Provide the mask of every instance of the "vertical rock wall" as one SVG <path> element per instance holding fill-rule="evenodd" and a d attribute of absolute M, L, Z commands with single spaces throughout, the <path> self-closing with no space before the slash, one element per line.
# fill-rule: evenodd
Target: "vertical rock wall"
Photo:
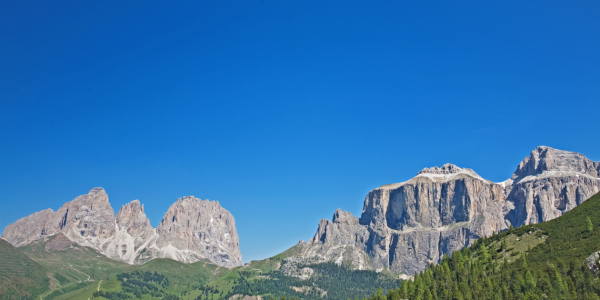
<path fill-rule="evenodd" d="M 363 211 L 359 221 L 359 226 L 340 223 L 333 227 L 329 221 L 321 221 L 314 239 L 297 246 L 301 251 L 299 257 L 305 261 L 341 261 L 339 251 L 331 251 L 338 245 L 354 245 L 355 249 L 345 253 L 354 253 L 356 257 L 343 258 L 344 261 L 359 261 L 358 256 L 367 256 L 368 260 L 355 268 L 388 268 L 393 271 L 411 274 L 425 269 L 429 263 L 437 263 L 443 256 L 468 245 L 476 239 L 506 229 L 511 225 L 516 226 L 547 221 L 560 216 L 595 194 L 600 190 L 600 162 L 591 161 L 581 154 L 540 146 L 521 162 L 511 178 L 501 183 L 494 183 L 482 178 L 471 169 L 465 169 L 449 164 L 443 166 L 423 169 L 414 178 L 402 183 L 384 185 L 370 192 L 365 198 Z"/>
<path fill-rule="evenodd" d="M 152 227 L 138 199 L 122 206 L 116 217 L 103 188 L 94 188 L 88 194 L 80 196 L 64 204 L 56 213 L 51 209 L 47 209 L 18 220 L 6 227 L 1 238 L 16 246 L 21 246 L 36 240 L 62 233 L 68 239 L 80 245 L 90 247 L 110 258 L 132 264 L 144 263 L 155 258 L 169 258 L 188 263 L 205 259 L 221 266 L 230 267 L 238 266 L 242 263 L 234 217 L 217 202 L 188 197 L 179 200 L 170 207 L 157 230 Z"/>

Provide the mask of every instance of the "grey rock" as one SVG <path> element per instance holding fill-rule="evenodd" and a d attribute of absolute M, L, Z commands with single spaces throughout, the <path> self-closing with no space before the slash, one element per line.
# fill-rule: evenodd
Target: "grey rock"
<path fill-rule="evenodd" d="M 584 262 L 591 271 L 596 275 L 598 274 L 599 270 L 598 265 L 599 267 L 600 259 L 600 251 L 598 251 L 591 254 L 591 255 L 584 260 Z"/>
<path fill-rule="evenodd" d="M 119 228 L 126 229 L 126 231 L 129 235 L 146 239 L 153 235 L 154 231 L 151 225 L 149 220 L 145 214 L 143 205 L 141 205 L 139 200 L 135 200 L 122 206 L 116 217 L 116 221 Z"/>
<path fill-rule="evenodd" d="M 541 146 L 533 150 L 530 155 L 521 162 L 506 186 L 507 200 L 511 204 L 506 210 L 506 219 L 515 226 L 544 222 L 560 216 L 577 206 L 600 190 L 599 179 L 600 162 L 594 162 L 588 159 L 583 155 L 578 153 L 554 149 L 546 146 Z"/>
<path fill-rule="evenodd" d="M 192 196 L 188 196 L 178 200 L 168 210 L 157 229 L 158 238 L 153 248 L 161 249 L 161 255 L 182 261 L 194 262 L 205 258 L 221 266 L 230 267 L 242 265 L 241 254 L 239 250 L 239 239 L 235 225 L 235 221 L 230 212 L 222 208 L 219 202 L 199 199 Z M 180 250 L 174 252 L 173 248 Z"/>
<path fill-rule="evenodd" d="M 353 268 L 362 269 L 369 268 L 379 270 L 386 267 L 395 272 L 410 274 L 423 270 L 431 263 L 439 262 L 442 256 L 467 246 L 480 237 L 487 236 L 509 227 L 548 221 L 562 215 L 599 191 L 599 177 L 600 163 L 591 161 L 581 154 L 540 146 L 521 162 L 511 178 L 501 183 L 494 183 L 484 179 L 471 169 L 461 168 L 451 164 L 421 170 L 415 177 L 405 182 L 382 186 L 372 191 L 366 196 L 359 224 L 355 223 L 356 218 L 338 209 L 334 215 L 333 222 L 322 220 L 313 239 L 295 246 L 299 254 L 286 260 L 282 270 L 294 270 L 290 265 L 309 262 L 324 262 L 349 263 Z"/>
<path fill-rule="evenodd" d="M 132 264 L 137 263 L 143 263 L 139 258 L 142 252 L 157 238 L 156 233 L 144 211 L 144 206 L 140 204 L 139 200 L 135 200 L 122 206 L 116 217 L 117 231 L 111 240 L 103 244 L 102 251 L 107 257 Z"/>
<path fill-rule="evenodd" d="M 344 224 L 354 225 L 358 225 L 359 223 L 359 218 L 355 217 L 351 213 L 346 211 L 342 211 L 341 209 L 337 209 L 332 219 L 334 224 L 335 223 Z"/>
<path fill-rule="evenodd" d="M 475 176 L 479 176 L 472 169 L 464 168 L 456 167 L 458 166 L 449 163 L 445 164 L 440 168 L 436 166 L 431 168 L 425 168 L 417 173 L 417 175 L 426 174 L 440 174 L 445 175 L 463 173 L 469 174 Z"/>
<path fill-rule="evenodd" d="M 122 206 L 116 218 L 103 188 L 94 188 L 86 195 L 82 195 L 65 204 L 55 213 L 51 208 L 35 213 L 7 226 L 1 238 L 16 246 L 22 246 L 42 238 L 59 234 L 58 240 L 65 245 L 70 241 L 80 245 L 90 247 L 110 258 L 132 264 L 141 264 L 156 258 L 169 258 L 188 263 L 203 260 L 208 260 L 220 266 L 231 267 L 242 265 L 241 255 L 239 249 L 239 241 L 233 216 L 216 201 L 203 201 L 192 196 L 180 199 L 171 206 L 157 229 L 153 229 L 138 199 Z M 61 247 L 51 245 L 51 251 Z"/>
<path fill-rule="evenodd" d="M 116 231 L 114 212 L 110 205 L 106 192 L 101 188 L 93 188 L 88 194 L 80 196 L 71 201 L 64 204 L 59 210 L 55 212 L 50 209 L 35 213 L 7 226 L 1 237 L 16 246 L 24 245 L 32 241 L 57 234 L 62 233 L 69 239 L 81 245 L 91 247 L 101 251 L 101 245 L 114 235 Z"/>
<path fill-rule="evenodd" d="M 525 158 L 518 166 L 511 179 L 515 181 L 518 181 L 528 176 L 533 176 L 540 175 L 547 171 L 566 172 L 572 172 L 584 175 L 588 175 L 594 178 L 600 177 L 600 162 L 594 162 L 590 160 L 582 154 L 568 151 L 560 150 L 544 146 L 539 146 L 531 152 L 530 156 Z"/>
<path fill-rule="evenodd" d="M 40 239 L 53 234 L 48 234 L 46 226 L 47 221 L 50 215 L 55 212 L 49 208 L 48 209 L 40 211 L 26 217 L 20 219 L 6 227 L 3 233 L 2 238 L 16 247 L 24 245 L 34 240 Z"/>

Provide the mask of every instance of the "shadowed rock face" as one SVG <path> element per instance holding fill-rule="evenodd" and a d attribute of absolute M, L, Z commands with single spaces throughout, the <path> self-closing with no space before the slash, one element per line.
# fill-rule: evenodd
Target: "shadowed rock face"
<path fill-rule="evenodd" d="M 138 199 L 122 206 L 116 218 L 103 188 L 94 188 L 86 195 L 82 195 L 65 204 L 56 212 L 49 209 L 35 213 L 7 226 L 1 238 L 16 246 L 22 246 L 32 241 L 60 233 L 57 246 L 51 245 L 51 249 L 60 249 L 60 245 L 65 244 L 69 241 L 93 248 L 110 258 L 132 264 L 145 262 L 155 258 L 169 258 L 188 263 L 206 259 L 224 267 L 234 267 L 242 264 L 238 237 L 233 216 L 217 202 L 188 197 L 179 200 L 171 206 L 157 229 L 153 229 Z"/>
<path fill-rule="evenodd" d="M 349 262 L 357 269 L 371 268 L 380 270 L 386 267 L 395 272 L 413 273 L 425 269 L 429 263 L 438 263 L 442 256 L 468 245 L 476 239 L 508 228 L 511 224 L 515 226 L 548 221 L 562 215 L 599 191 L 599 177 L 600 163 L 591 161 L 581 154 L 541 146 L 532 151 L 530 156 L 522 161 L 511 178 L 501 183 L 494 183 L 482 178 L 472 170 L 449 164 L 440 167 L 426 168 L 418 172 L 417 176 L 405 182 L 382 186 L 370 192 L 366 197 L 362 214 L 357 225 L 354 220 L 359 219 L 346 212 L 336 211 L 332 221 L 322 220 L 314 238 L 296 246 L 300 254 L 288 262 Z"/>

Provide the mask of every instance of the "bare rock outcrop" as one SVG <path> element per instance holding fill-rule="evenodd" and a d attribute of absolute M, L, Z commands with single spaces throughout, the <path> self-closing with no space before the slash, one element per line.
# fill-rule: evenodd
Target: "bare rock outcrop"
<path fill-rule="evenodd" d="M 151 225 L 144 211 L 144 206 L 140 204 L 139 200 L 135 200 L 122 206 L 116 217 L 117 230 L 113 238 L 102 246 L 102 251 L 107 257 L 132 264 L 135 263 L 143 263 L 138 259 L 142 252 L 157 238 L 155 230 Z"/>
<path fill-rule="evenodd" d="M 188 262 L 194 262 L 206 258 L 222 266 L 231 267 L 242 265 L 241 255 L 239 249 L 239 239 L 235 225 L 235 221 L 230 212 L 222 208 L 219 202 L 199 199 L 192 196 L 188 196 L 178 200 L 168 210 L 157 229 L 158 238 L 152 248 L 161 249 L 158 253 L 162 256 Z"/>
<path fill-rule="evenodd" d="M 594 162 L 588 159 L 583 155 L 578 153 L 554 149 L 546 146 L 541 146 L 533 150 L 530 155 L 521 162 L 512 177 L 505 182 L 508 204 L 506 208 L 506 219 L 515 226 L 544 222 L 560 216 L 572 209 L 599 191 L 600 162 Z"/>
<path fill-rule="evenodd" d="M 426 168 L 418 172 L 417 176 L 405 182 L 385 185 L 369 192 L 365 199 L 360 219 L 337 210 L 333 218 L 334 222 L 322 219 L 313 239 L 295 246 L 300 254 L 287 259 L 287 264 L 333 261 L 337 263 L 347 262 L 355 269 L 370 268 L 380 270 L 387 268 L 395 272 L 410 274 L 423 270 L 431 263 L 438 263 L 443 255 L 461 249 L 480 237 L 487 236 L 509 227 L 548 221 L 562 215 L 599 191 L 600 162 L 591 161 L 581 154 L 540 146 L 521 162 L 511 178 L 501 183 L 494 183 L 484 179 L 472 170 L 449 164 L 440 167 Z M 282 270 L 293 270 L 293 267 L 283 265 Z"/>
<path fill-rule="evenodd" d="M 221 266 L 230 267 L 242 265 L 241 255 L 239 249 L 239 240 L 232 215 L 215 201 L 203 201 L 192 196 L 180 199 L 169 208 L 158 228 L 153 229 L 144 211 L 144 207 L 137 199 L 122 206 L 116 217 L 103 188 L 94 188 L 88 194 L 80 196 L 64 204 L 56 213 L 51 209 L 44 210 L 18 220 L 6 227 L 1 238 L 16 246 L 22 246 L 39 239 L 59 234 L 48 250 L 62 249 L 63 244 L 75 243 L 92 248 L 110 258 L 132 264 L 140 264 L 156 258 L 169 258 L 188 263 L 205 259 Z"/>
<path fill-rule="evenodd" d="M 598 266 L 600 265 L 600 251 L 598 251 L 593 253 L 584 260 L 583 263 L 596 275 L 598 274 L 599 270 Z"/>
<path fill-rule="evenodd" d="M 55 212 L 49 208 L 41 211 L 36 212 L 31 215 L 22 218 L 13 223 L 8 225 L 5 229 L 2 236 L 3 239 L 9 242 L 16 247 L 24 245 L 34 240 L 40 239 L 49 235 L 46 226 L 47 221 L 50 215 Z"/>
<path fill-rule="evenodd" d="M 57 234 L 62 233 L 71 240 L 81 245 L 90 247 L 100 250 L 102 244 L 114 235 L 116 231 L 114 212 L 110 205 L 106 192 L 101 188 L 93 188 L 88 194 L 80 196 L 71 201 L 64 204 L 59 210 L 55 212 L 51 209 L 44 210 L 18 220 L 15 223 L 8 225 L 3 233 L 2 238 L 16 246 L 24 245 L 32 241 Z"/>

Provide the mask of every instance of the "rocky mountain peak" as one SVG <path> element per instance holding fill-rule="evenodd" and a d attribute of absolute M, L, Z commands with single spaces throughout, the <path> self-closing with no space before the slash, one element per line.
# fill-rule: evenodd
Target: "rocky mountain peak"
<path fill-rule="evenodd" d="M 101 187 L 96 187 L 92 189 L 91 189 L 88 194 L 91 195 L 107 195 L 105 189 Z"/>
<path fill-rule="evenodd" d="M 511 225 L 518 226 L 548 221 L 562 215 L 600 191 L 599 169 L 600 163 L 591 161 L 581 154 L 542 146 L 533 150 L 530 156 L 523 160 L 512 178 L 499 184 L 483 179 L 472 170 L 447 163 L 441 167 L 426 168 L 419 172 L 416 177 L 403 182 L 384 185 L 371 191 L 365 199 L 358 226 L 344 220 L 353 218 L 338 209 L 334 215 L 334 222 L 321 220 L 316 234 L 312 239 L 298 246 L 298 261 L 303 263 L 324 262 L 351 262 L 353 268 L 387 269 L 410 274 L 424 270 L 431 263 L 437 263 L 444 255 L 463 248 L 479 238 L 506 229 Z M 282 266 L 282 270 L 293 270 L 289 267 Z"/>
<path fill-rule="evenodd" d="M 203 259 L 207 259 L 221 266 L 230 267 L 242 265 L 241 255 L 239 249 L 239 241 L 233 216 L 216 201 L 203 201 L 192 196 L 188 196 L 181 198 L 171 206 L 157 229 L 153 229 L 139 199 L 122 206 L 116 216 L 109 202 L 107 192 L 102 188 L 94 188 L 87 193 L 67 202 L 58 210 L 47 209 L 23 218 L 7 226 L 1 238 L 16 246 L 22 246 L 36 240 L 60 234 L 60 239 L 92 248 L 110 258 L 132 264 L 137 263 L 144 263 L 155 258 L 169 258 L 183 262 L 192 263 Z"/>
<path fill-rule="evenodd" d="M 436 166 L 429 168 L 425 168 L 418 172 L 417 175 L 429 174 L 440 175 L 446 175 L 464 173 L 473 174 L 471 175 L 479 176 L 472 169 L 466 168 L 461 168 L 453 164 L 447 163 L 440 168 Z"/>
<path fill-rule="evenodd" d="M 144 206 L 140 204 L 140 200 L 134 200 L 129 203 L 125 205 L 123 205 L 117 214 L 116 219 L 117 224 L 121 228 L 128 228 L 128 232 L 128 233 L 135 237 L 137 230 L 143 230 L 152 229 L 149 220 L 144 212 Z M 130 231 L 135 231 L 133 232 L 129 232 Z"/>
<path fill-rule="evenodd" d="M 239 239 L 235 225 L 235 221 L 230 212 L 226 210 L 216 201 L 202 200 L 189 195 L 180 199 L 169 207 L 157 229 L 158 238 L 155 245 L 169 257 L 180 261 L 193 262 L 206 258 L 222 266 L 231 267 L 242 265 L 241 254 L 239 250 Z M 179 251 L 170 251 L 174 247 Z M 191 257 L 189 253 L 195 254 Z"/>
<path fill-rule="evenodd" d="M 354 225 L 358 225 L 359 223 L 359 218 L 352 215 L 352 213 L 346 211 L 342 211 L 339 207 L 334 214 L 332 219 L 333 223 L 347 224 Z"/>
<path fill-rule="evenodd" d="M 600 177 L 600 162 L 594 162 L 590 160 L 584 155 L 579 153 L 555 149 L 547 146 L 540 146 L 531 151 L 530 156 L 523 159 L 519 164 L 511 179 L 517 181 L 529 176 L 536 176 L 548 171 L 567 172 L 572 172 L 587 175 L 596 178 Z"/>

